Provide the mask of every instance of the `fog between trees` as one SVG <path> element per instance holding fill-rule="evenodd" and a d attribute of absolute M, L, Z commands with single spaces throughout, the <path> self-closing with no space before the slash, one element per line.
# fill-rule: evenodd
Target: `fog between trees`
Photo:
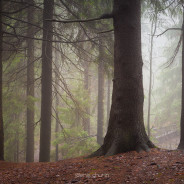
<path fill-rule="evenodd" d="M 2 1 L 2 32 L 1 36 L 2 42 L 2 72 L 3 79 L 2 86 L 4 138 L 4 159 L 8 161 L 51 161 L 84 155 L 89 155 L 95 151 L 103 144 L 103 140 L 106 134 L 109 120 L 113 85 L 117 79 L 114 75 L 114 56 L 116 52 L 114 45 L 114 34 L 120 31 L 118 26 L 114 28 L 113 21 L 115 25 L 118 18 L 114 16 L 112 21 L 111 12 L 113 8 L 116 16 L 136 16 L 128 12 L 121 15 L 116 5 L 113 7 L 113 1 L 104 0 L 98 1 L 88 1 L 84 0 L 67 2 L 62 0 L 50 2 L 46 0 L 43 2 L 37 1 Z M 161 1 L 157 4 L 146 1 L 142 4 L 141 19 L 141 37 L 143 69 L 144 103 L 144 125 L 151 141 L 158 147 L 170 149 L 176 149 L 179 143 L 180 131 L 181 101 L 181 88 L 182 80 L 181 69 L 182 57 L 181 30 L 183 18 L 180 1 L 173 3 Z M 87 20 L 94 17 L 100 20 L 79 22 L 75 20 Z M 150 86 L 150 63 L 152 59 L 152 77 Z M 116 151 L 109 148 L 106 154 L 112 154 Z M 122 2 L 117 1 L 121 7 L 125 6 Z M 138 43 L 136 48 L 141 49 Z M 149 93 L 151 89 L 150 98 L 149 104 Z M 130 1 L 131 7 L 134 1 Z M 133 99 L 127 99 L 128 103 Z M 113 142 L 110 147 L 114 147 Z"/>

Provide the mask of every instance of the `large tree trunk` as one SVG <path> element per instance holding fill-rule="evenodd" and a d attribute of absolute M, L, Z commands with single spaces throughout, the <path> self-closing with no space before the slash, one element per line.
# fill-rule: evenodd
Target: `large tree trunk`
<path fill-rule="evenodd" d="M 182 33 L 183 31 L 182 35 L 183 33 L 182 40 L 182 93 L 181 108 L 181 112 L 180 127 L 180 141 L 178 147 L 178 149 L 184 149 L 184 8 L 183 10 L 183 18 Z"/>
<path fill-rule="evenodd" d="M 3 44 L 3 37 L 2 22 L 2 0 L 0 0 L 0 160 L 4 160 L 4 137 L 3 122 L 3 118 L 2 103 L 2 75 L 3 67 L 2 60 Z"/>
<path fill-rule="evenodd" d="M 114 6 L 113 13 L 115 41 L 114 48 L 114 73 L 113 86 L 112 103 L 109 122 L 107 134 L 106 134 L 103 145 L 94 153 L 90 156 L 109 155 L 113 155 L 118 153 L 125 152 L 133 150 L 141 151 L 142 150 L 148 150 L 154 146 L 149 140 L 145 130 L 143 118 L 143 104 L 144 100 L 143 87 L 142 68 L 143 64 L 141 53 L 141 9 L 140 0 L 114 0 Z"/>
<path fill-rule="evenodd" d="M 53 29 L 51 21 L 47 21 L 47 19 L 52 19 L 53 17 L 53 12 L 54 0 L 44 0 L 43 21 L 43 40 L 49 40 L 47 41 L 43 41 L 42 46 L 42 85 L 41 96 L 42 94 L 41 101 L 41 118 L 40 139 L 40 154 L 39 161 L 42 162 L 46 162 L 50 160 L 50 152 L 51 132 L 51 117 L 52 97 L 52 41 L 51 43 L 53 35 L 52 33 Z"/>
<path fill-rule="evenodd" d="M 28 102 L 27 109 L 27 131 L 26 150 L 26 162 L 34 162 L 34 103 L 31 99 L 30 101 L 30 97 L 34 97 L 34 40 L 32 39 L 28 39 L 27 42 L 27 46 L 28 48 L 27 53 L 28 57 L 27 64 L 27 98 Z M 34 17 L 34 7 L 32 6 L 31 5 L 28 9 L 28 21 L 29 23 L 33 23 Z M 28 28 L 27 35 L 30 37 L 34 37 L 34 28 L 32 25 L 28 24 Z M 34 5 L 34 1 L 33 0 L 28 2 L 31 3 L 29 4 Z"/>
<path fill-rule="evenodd" d="M 99 46 L 99 56 L 98 73 L 98 103 L 97 126 L 97 143 L 101 145 L 102 145 L 103 141 L 103 133 L 104 117 L 104 60 L 104 48 L 102 44 L 102 42 L 100 39 Z"/>

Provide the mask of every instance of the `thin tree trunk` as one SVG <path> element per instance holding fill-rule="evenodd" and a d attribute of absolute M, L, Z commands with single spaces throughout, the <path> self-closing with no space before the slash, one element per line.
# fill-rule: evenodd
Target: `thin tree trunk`
<path fill-rule="evenodd" d="M 16 162 L 17 162 L 17 148 L 16 139 L 16 135 L 14 138 L 14 156 L 13 161 Z"/>
<path fill-rule="evenodd" d="M 103 141 L 103 133 L 104 117 L 104 60 L 104 48 L 102 44 L 102 42 L 100 39 L 99 46 L 99 56 L 98 73 L 98 101 L 97 124 L 97 143 L 101 145 L 102 145 Z"/>
<path fill-rule="evenodd" d="M 27 46 L 28 48 L 27 53 L 28 57 L 27 64 L 27 99 L 28 103 L 27 108 L 27 135 L 26 154 L 26 162 L 34 162 L 34 101 L 29 97 L 34 97 L 34 40 L 32 39 L 28 39 L 27 42 Z M 34 19 L 34 7 L 32 6 L 31 5 L 28 9 L 28 21 L 29 23 L 33 23 Z M 34 28 L 32 25 L 28 24 L 28 29 L 27 34 L 28 36 L 33 38 L 34 36 Z M 32 0 L 28 2 L 31 4 L 34 5 L 34 1 Z"/>
<path fill-rule="evenodd" d="M 53 38 L 52 29 L 53 31 L 52 23 L 51 21 L 47 21 L 47 19 L 52 19 L 53 17 L 53 12 L 54 0 L 44 0 L 43 21 L 43 40 L 49 40 L 47 41 L 43 41 L 42 46 L 42 79 L 41 102 L 41 118 L 40 139 L 40 148 L 39 161 L 42 162 L 46 162 L 50 161 L 50 153 L 51 133 L 51 117 L 52 97 L 52 41 L 52 36 Z"/>
<path fill-rule="evenodd" d="M 4 160 L 4 136 L 3 121 L 3 117 L 2 102 L 2 79 L 3 63 L 2 59 L 3 49 L 3 37 L 2 22 L 2 0 L 0 0 L 0 160 Z"/>
<path fill-rule="evenodd" d="M 86 90 L 87 94 L 87 99 L 90 99 L 90 83 L 89 68 L 89 62 L 85 60 L 84 63 L 84 89 Z M 90 110 L 90 105 L 89 107 L 90 102 L 86 105 L 85 110 L 85 111 L 87 115 L 88 116 L 83 119 L 83 124 L 84 130 L 88 132 L 88 135 L 90 135 L 90 116 L 89 118 Z"/>
<path fill-rule="evenodd" d="M 182 149 L 183 151 L 184 147 L 184 8 L 183 10 L 183 19 L 182 32 L 183 36 L 182 37 L 182 92 L 181 107 L 181 112 L 180 127 L 180 141 L 178 147 L 178 149 Z"/>
<path fill-rule="evenodd" d="M 59 119 L 58 112 L 59 102 L 58 89 L 57 85 L 59 82 L 59 69 L 58 54 L 56 49 L 55 51 L 55 86 L 56 84 L 55 89 L 56 96 L 55 106 L 56 116 L 55 133 L 56 135 L 55 137 L 57 140 L 58 136 L 57 134 L 59 130 Z M 58 161 L 59 157 L 59 155 L 58 150 L 59 146 L 60 145 L 56 144 L 55 149 L 55 161 Z"/>
<path fill-rule="evenodd" d="M 16 162 L 19 162 L 19 131 L 17 129 L 16 134 Z"/>
<path fill-rule="evenodd" d="M 152 72 L 152 68 L 153 52 L 153 48 L 154 36 L 156 32 L 157 22 L 157 12 L 156 15 L 154 16 L 156 16 L 154 20 L 152 20 L 151 31 L 151 36 L 150 47 L 151 45 L 150 52 L 150 69 L 149 73 L 150 71 L 149 76 L 150 74 L 149 81 L 149 85 L 148 100 L 148 108 L 147 123 L 147 127 L 148 137 L 150 138 L 151 135 L 150 130 L 150 118 L 151 102 L 152 86 L 152 76 L 153 76 Z"/>
<path fill-rule="evenodd" d="M 59 124 L 58 117 L 59 119 L 58 114 L 58 109 L 57 111 L 59 104 L 59 99 L 57 93 L 56 96 L 56 118 L 55 131 L 56 137 L 55 137 L 57 140 L 58 136 L 57 134 L 59 130 Z M 59 152 L 59 147 L 58 142 L 55 147 L 55 161 L 58 161 L 59 157 L 59 153 L 58 150 Z"/>
<path fill-rule="evenodd" d="M 108 74 L 107 85 L 107 124 L 108 126 L 109 118 L 110 110 L 111 96 L 111 79 L 109 75 Z"/>

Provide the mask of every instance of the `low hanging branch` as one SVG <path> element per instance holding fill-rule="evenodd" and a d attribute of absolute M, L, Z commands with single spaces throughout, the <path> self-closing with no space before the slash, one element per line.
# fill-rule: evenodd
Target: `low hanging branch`
<path fill-rule="evenodd" d="M 82 20 L 62 20 L 50 19 L 46 19 L 46 21 L 58 22 L 65 23 L 77 23 L 78 22 L 79 23 L 84 22 L 88 22 L 100 20 L 105 19 L 109 19 L 113 18 L 113 14 L 103 14 L 103 15 L 97 18 L 88 19 Z"/>
<path fill-rule="evenodd" d="M 153 35 L 158 37 L 161 36 L 167 32 L 167 31 L 172 30 L 177 30 L 182 31 L 182 28 L 169 28 L 167 29 L 163 32 L 161 34 L 155 35 Z"/>
<path fill-rule="evenodd" d="M 109 30 L 103 31 L 96 33 L 98 34 L 102 34 L 112 32 L 115 30 L 113 29 Z"/>
<path fill-rule="evenodd" d="M 174 61 L 179 51 L 180 47 L 182 43 L 183 34 L 181 34 L 180 38 L 176 47 L 174 51 L 174 54 L 173 55 L 167 63 L 165 65 L 167 66 L 164 68 L 168 68 Z"/>

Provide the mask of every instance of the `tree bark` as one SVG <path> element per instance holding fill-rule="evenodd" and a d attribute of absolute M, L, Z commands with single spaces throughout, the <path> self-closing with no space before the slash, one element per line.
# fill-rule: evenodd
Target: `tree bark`
<path fill-rule="evenodd" d="M 34 162 L 34 103 L 31 99 L 29 102 L 29 98 L 32 97 L 34 97 L 34 40 L 32 39 L 28 39 L 27 42 L 27 46 L 28 48 L 27 53 L 28 57 L 27 62 L 27 99 L 28 103 L 27 106 L 27 128 L 26 155 L 26 162 Z M 33 23 L 34 19 L 34 7 L 32 6 L 31 5 L 28 9 L 28 21 L 29 23 Z M 27 33 L 28 37 L 34 38 L 34 28 L 32 25 L 28 24 L 28 28 Z M 34 1 L 32 0 L 28 2 L 32 5 L 34 5 Z"/>
<path fill-rule="evenodd" d="M 19 162 L 19 130 L 17 130 L 16 133 L 16 162 Z"/>
<path fill-rule="evenodd" d="M 183 10 L 183 19 L 182 32 L 183 36 L 182 37 L 182 92 L 181 107 L 181 112 L 180 127 L 180 141 L 178 147 L 178 149 L 182 149 L 183 151 L 184 147 L 184 8 Z"/>
<path fill-rule="evenodd" d="M 3 117 L 2 102 L 2 79 L 3 63 L 2 59 L 3 49 L 3 38 L 2 17 L 2 0 L 0 0 L 0 160 L 4 160 L 4 136 L 3 121 Z"/>
<path fill-rule="evenodd" d="M 59 100 L 58 90 L 59 80 L 59 69 L 58 54 L 57 50 L 55 48 L 55 86 L 56 84 L 55 89 L 55 95 L 56 93 L 55 98 L 56 98 L 55 105 L 55 112 L 56 118 L 55 131 L 56 137 L 55 135 L 56 140 L 58 138 L 58 134 L 57 136 L 59 129 L 59 118 L 58 114 Z M 55 161 L 58 161 L 59 157 L 59 147 L 58 142 L 55 147 Z M 56 47 L 57 49 L 57 45 L 55 45 Z"/>
<path fill-rule="evenodd" d="M 107 124 L 108 126 L 109 118 L 110 111 L 111 97 L 111 78 L 109 74 L 108 74 L 107 78 L 108 76 L 107 81 Z"/>
<path fill-rule="evenodd" d="M 108 128 L 107 133 L 105 137 L 103 145 L 89 157 L 104 155 L 112 155 L 124 152 L 135 150 L 139 151 L 143 150 L 147 151 L 154 146 L 149 139 L 146 133 L 144 125 L 143 116 L 143 101 L 144 103 L 143 85 L 142 68 L 143 64 L 141 52 L 141 0 L 114 0 L 113 14 L 114 32 L 115 39 L 114 48 L 114 73 L 113 86 L 112 103 Z"/>
<path fill-rule="evenodd" d="M 99 46 L 99 56 L 98 73 L 98 105 L 97 126 L 97 143 L 101 145 L 102 145 L 103 141 L 103 133 L 104 117 L 104 60 L 104 49 L 102 43 L 102 42 L 100 39 Z"/>
<path fill-rule="evenodd" d="M 43 41 L 42 44 L 42 78 L 41 101 L 41 118 L 40 139 L 40 150 L 39 161 L 42 162 L 46 162 L 50 161 L 50 152 L 51 132 L 51 117 L 52 97 L 52 41 L 51 43 L 53 35 L 52 32 L 53 28 L 52 26 L 52 22 L 46 20 L 48 19 L 52 19 L 53 17 L 53 12 L 54 0 L 44 0 L 43 21 L 43 40 L 49 40 L 47 41 Z"/>
<path fill-rule="evenodd" d="M 84 88 L 87 93 L 87 99 L 90 99 L 90 83 L 89 68 L 89 63 L 85 58 L 84 65 Z M 90 135 L 90 116 L 89 118 L 90 110 L 90 105 L 89 107 L 90 101 L 89 104 L 87 104 L 85 108 L 86 116 L 88 117 L 84 117 L 83 122 L 83 124 L 84 130 L 88 132 L 88 135 Z"/>
<path fill-rule="evenodd" d="M 57 136 L 59 129 L 59 120 L 58 122 L 59 118 L 58 113 L 59 100 L 57 92 L 58 93 L 57 91 L 56 94 L 56 105 L 55 103 L 56 107 L 56 117 L 55 132 L 56 136 L 55 137 L 57 140 L 58 136 L 58 134 Z M 55 161 L 58 161 L 59 157 L 59 147 L 58 142 L 55 147 Z"/>

